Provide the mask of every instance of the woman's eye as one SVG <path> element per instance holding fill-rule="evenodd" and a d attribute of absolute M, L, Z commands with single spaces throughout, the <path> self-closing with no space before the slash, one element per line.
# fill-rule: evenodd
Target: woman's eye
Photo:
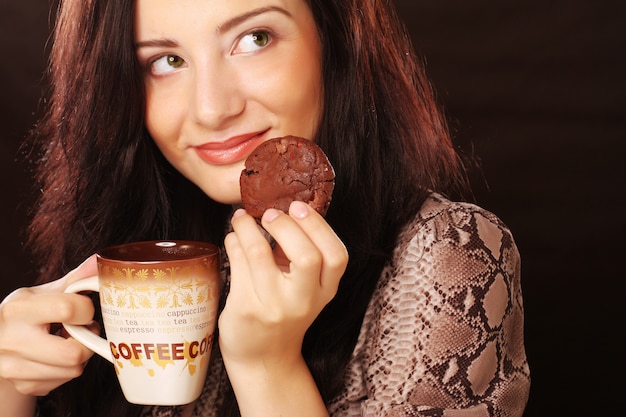
<path fill-rule="evenodd" d="M 269 33 L 265 31 L 256 31 L 248 34 L 242 37 L 239 41 L 233 53 L 236 54 L 240 54 L 251 53 L 264 48 L 271 42 L 271 37 Z"/>
<path fill-rule="evenodd" d="M 170 73 L 175 71 L 184 65 L 185 61 L 181 57 L 174 55 L 166 55 L 159 58 L 152 62 L 151 67 L 151 72 L 156 75 L 162 75 Z"/>

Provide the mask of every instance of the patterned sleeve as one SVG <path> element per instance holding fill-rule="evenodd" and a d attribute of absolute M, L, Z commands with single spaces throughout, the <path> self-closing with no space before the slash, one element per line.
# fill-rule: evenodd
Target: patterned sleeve
<path fill-rule="evenodd" d="M 473 205 L 447 202 L 443 200 L 429 200 L 418 218 L 405 231 L 391 263 L 385 270 L 365 317 L 362 331 L 348 370 L 346 394 L 331 406 L 334 416 L 435 417 L 513 417 L 522 415 L 528 396 L 530 378 L 523 343 L 523 309 L 520 282 L 520 263 L 519 254 L 509 230 L 496 216 Z"/>

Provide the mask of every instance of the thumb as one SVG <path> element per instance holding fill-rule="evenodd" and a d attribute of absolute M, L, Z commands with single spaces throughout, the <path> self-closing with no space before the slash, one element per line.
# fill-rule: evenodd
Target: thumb
<path fill-rule="evenodd" d="M 33 288 L 34 292 L 38 293 L 49 292 L 62 292 L 70 285 L 75 282 L 97 274 L 97 266 L 96 255 L 94 254 L 89 257 L 78 266 L 63 277 L 59 279 Z"/>
<path fill-rule="evenodd" d="M 65 282 L 65 287 L 66 287 L 75 282 L 88 277 L 96 275 L 98 271 L 97 266 L 97 258 L 95 254 L 93 254 L 77 267 L 73 270 L 68 273 L 63 279 Z"/>

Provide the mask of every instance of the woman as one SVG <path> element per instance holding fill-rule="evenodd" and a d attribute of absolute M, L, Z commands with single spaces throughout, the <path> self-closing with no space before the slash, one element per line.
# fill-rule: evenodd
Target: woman
<path fill-rule="evenodd" d="M 15 291 L 3 302 L 0 312 L 0 391 L 19 415 L 33 415 L 37 394 L 39 415 L 144 416 L 328 415 L 407 416 L 455 414 L 521 416 L 528 394 L 529 376 L 523 345 L 523 319 L 517 249 L 507 228 L 493 215 L 473 205 L 449 202 L 441 193 L 452 195 L 467 188 L 462 164 L 454 150 L 430 87 L 390 3 L 384 0 L 279 0 L 92 1 L 66 0 L 61 4 L 51 56 L 48 112 L 34 133 L 43 149 L 37 171 L 42 190 L 30 230 L 34 253 L 41 264 L 40 286 Z M 224 242 L 230 287 L 219 321 L 219 344 L 202 397 L 194 404 L 180 408 L 132 406 L 124 401 L 110 366 L 55 329 L 58 322 L 89 323 L 95 307 L 84 297 L 61 293 L 69 283 L 94 273 L 93 257 L 68 274 L 69 269 L 103 246 L 126 241 L 181 238 Z M 313 139 L 325 150 L 336 171 L 336 185 L 329 213 L 324 220 L 302 203 L 293 203 L 288 214 L 268 210 L 261 223 L 279 244 L 273 253 L 252 218 L 241 209 L 237 179 L 244 159 L 257 143 L 286 133 Z M 258 305 L 260 301 L 272 306 L 272 315 Z"/>

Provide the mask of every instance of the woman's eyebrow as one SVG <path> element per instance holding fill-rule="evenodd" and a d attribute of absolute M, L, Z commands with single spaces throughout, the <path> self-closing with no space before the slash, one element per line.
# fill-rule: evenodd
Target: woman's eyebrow
<path fill-rule="evenodd" d="M 166 39 L 160 39 L 148 40 L 135 43 L 135 49 L 137 50 L 143 47 L 175 47 L 179 45 L 176 41 L 165 38 Z"/>
<path fill-rule="evenodd" d="M 217 29 L 218 33 L 224 33 L 236 26 L 249 19 L 262 14 L 270 12 L 278 12 L 289 17 L 293 16 L 286 10 L 277 6 L 270 6 L 258 8 L 234 17 L 219 25 Z M 174 47 L 179 46 L 177 42 L 173 40 L 165 38 L 166 39 L 158 39 L 142 41 L 135 43 L 135 49 L 137 50 L 144 47 Z"/>
<path fill-rule="evenodd" d="M 269 6 L 255 9 L 237 16 L 233 18 L 228 20 L 222 24 L 218 26 L 217 30 L 220 34 L 226 32 L 241 23 L 251 18 L 265 13 L 272 12 L 278 12 L 283 14 L 289 17 L 292 17 L 290 13 L 286 10 L 280 7 L 276 6 Z"/>

